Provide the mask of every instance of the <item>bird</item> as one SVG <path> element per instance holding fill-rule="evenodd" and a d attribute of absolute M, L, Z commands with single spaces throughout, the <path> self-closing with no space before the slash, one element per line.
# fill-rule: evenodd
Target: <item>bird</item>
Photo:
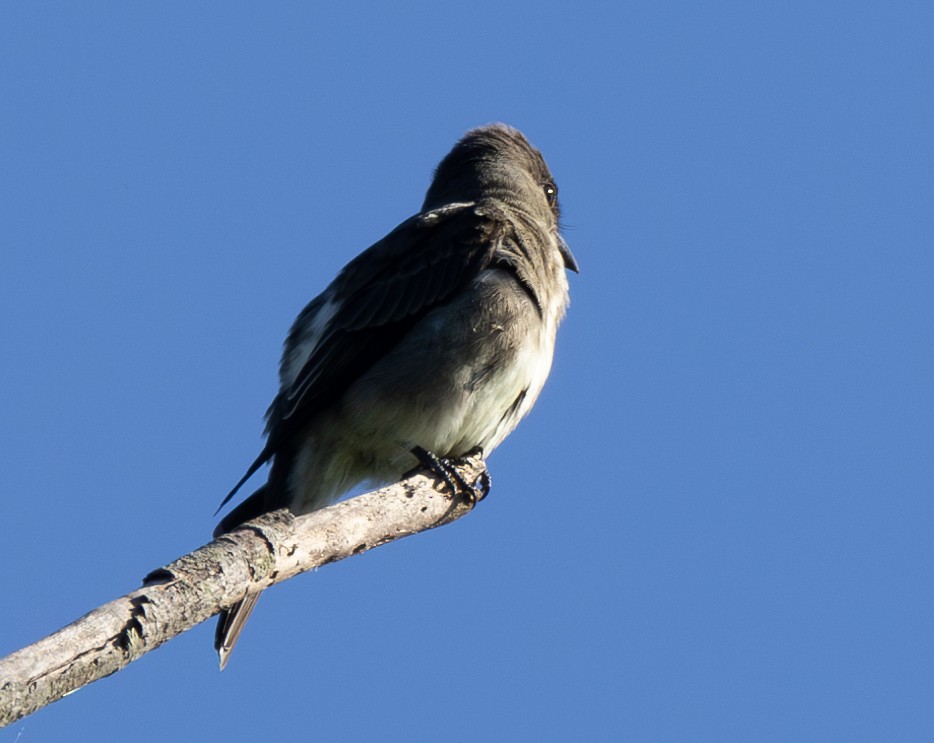
<path fill-rule="evenodd" d="M 266 414 L 265 446 L 222 503 L 219 512 L 264 464 L 271 463 L 267 482 L 226 515 L 215 529 L 215 538 L 266 512 L 286 508 L 297 515 L 323 508 L 360 484 L 384 484 L 398 480 L 420 463 L 454 461 L 476 451 L 485 459 L 530 411 L 550 373 L 557 331 L 569 303 L 568 270 L 579 273 L 579 265 L 561 233 L 558 187 L 541 153 L 516 129 L 500 122 L 468 130 L 437 166 L 420 210 L 349 262 L 326 289 L 304 308 L 287 333 L 279 370 L 280 388 Z M 220 613 L 214 645 L 222 670 L 260 594 L 256 590 Z"/>

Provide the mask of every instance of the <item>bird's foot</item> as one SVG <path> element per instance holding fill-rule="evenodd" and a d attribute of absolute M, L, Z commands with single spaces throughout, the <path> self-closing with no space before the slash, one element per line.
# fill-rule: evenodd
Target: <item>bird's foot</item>
<path fill-rule="evenodd" d="M 456 497 L 461 495 L 465 497 L 472 507 L 478 502 L 487 496 L 491 488 L 491 478 L 485 467 L 474 483 L 467 482 L 459 468 L 467 463 L 471 458 L 482 455 L 482 449 L 478 447 L 462 457 L 456 458 L 439 457 L 421 446 L 416 446 L 411 451 L 421 465 L 442 479 L 451 491 L 452 496 Z"/>

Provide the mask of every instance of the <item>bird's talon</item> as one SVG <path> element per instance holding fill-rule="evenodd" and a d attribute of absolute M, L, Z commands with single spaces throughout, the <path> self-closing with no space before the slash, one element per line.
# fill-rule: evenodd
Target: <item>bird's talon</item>
<path fill-rule="evenodd" d="M 478 454 L 482 456 L 482 450 L 478 448 L 464 456 L 456 459 L 440 457 L 420 446 L 416 446 L 411 451 L 421 465 L 443 480 L 449 489 L 452 497 L 464 496 L 469 502 L 471 507 L 481 500 L 488 494 L 490 486 L 489 474 L 484 470 L 473 484 L 467 482 L 457 467 L 466 463 L 469 459 Z"/>
<path fill-rule="evenodd" d="M 490 473 L 485 469 L 484 469 L 477 478 L 472 487 L 475 494 L 475 502 L 482 500 L 489 494 L 492 485 Z"/>

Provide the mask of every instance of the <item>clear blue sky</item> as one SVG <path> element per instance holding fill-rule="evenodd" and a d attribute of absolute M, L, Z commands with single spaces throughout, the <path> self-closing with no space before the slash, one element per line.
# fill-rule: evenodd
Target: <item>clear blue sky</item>
<path fill-rule="evenodd" d="M 15 650 L 136 586 L 144 574 L 207 541 L 215 507 L 261 446 L 261 416 L 275 391 L 279 346 L 294 315 L 353 256 L 417 209 L 435 163 L 467 128 L 498 119 L 519 127 L 544 152 L 560 185 L 568 239 L 581 264 L 549 383 L 533 413 L 492 458 L 493 495 L 463 521 L 299 578 L 265 594 L 227 670 L 218 674 L 207 623 L 128 667 L 0 733 L 0 741 L 316 740 L 922 741 L 934 739 L 934 291 L 934 11 L 930 3 L 517 3 L 183 3 L 4 4 L 0 12 L 0 562 L 3 566 L 0 654 Z"/>

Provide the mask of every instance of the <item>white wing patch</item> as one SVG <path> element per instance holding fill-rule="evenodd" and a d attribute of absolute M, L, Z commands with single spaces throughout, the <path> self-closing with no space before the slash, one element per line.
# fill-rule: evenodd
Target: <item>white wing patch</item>
<path fill-rule="evenodd" d="M 290 389 L 303 368 L 323 338 L 331 321 L 339 309 L 340 303 L 331 296 L 331 290 L 326 290 L 321 297 L 324 301 L 316 313 L 305 320 L 305 325 L 293 346 L 287 350 L 285 362 L 282 366 L 280 382 L 282 389 Z"/>

